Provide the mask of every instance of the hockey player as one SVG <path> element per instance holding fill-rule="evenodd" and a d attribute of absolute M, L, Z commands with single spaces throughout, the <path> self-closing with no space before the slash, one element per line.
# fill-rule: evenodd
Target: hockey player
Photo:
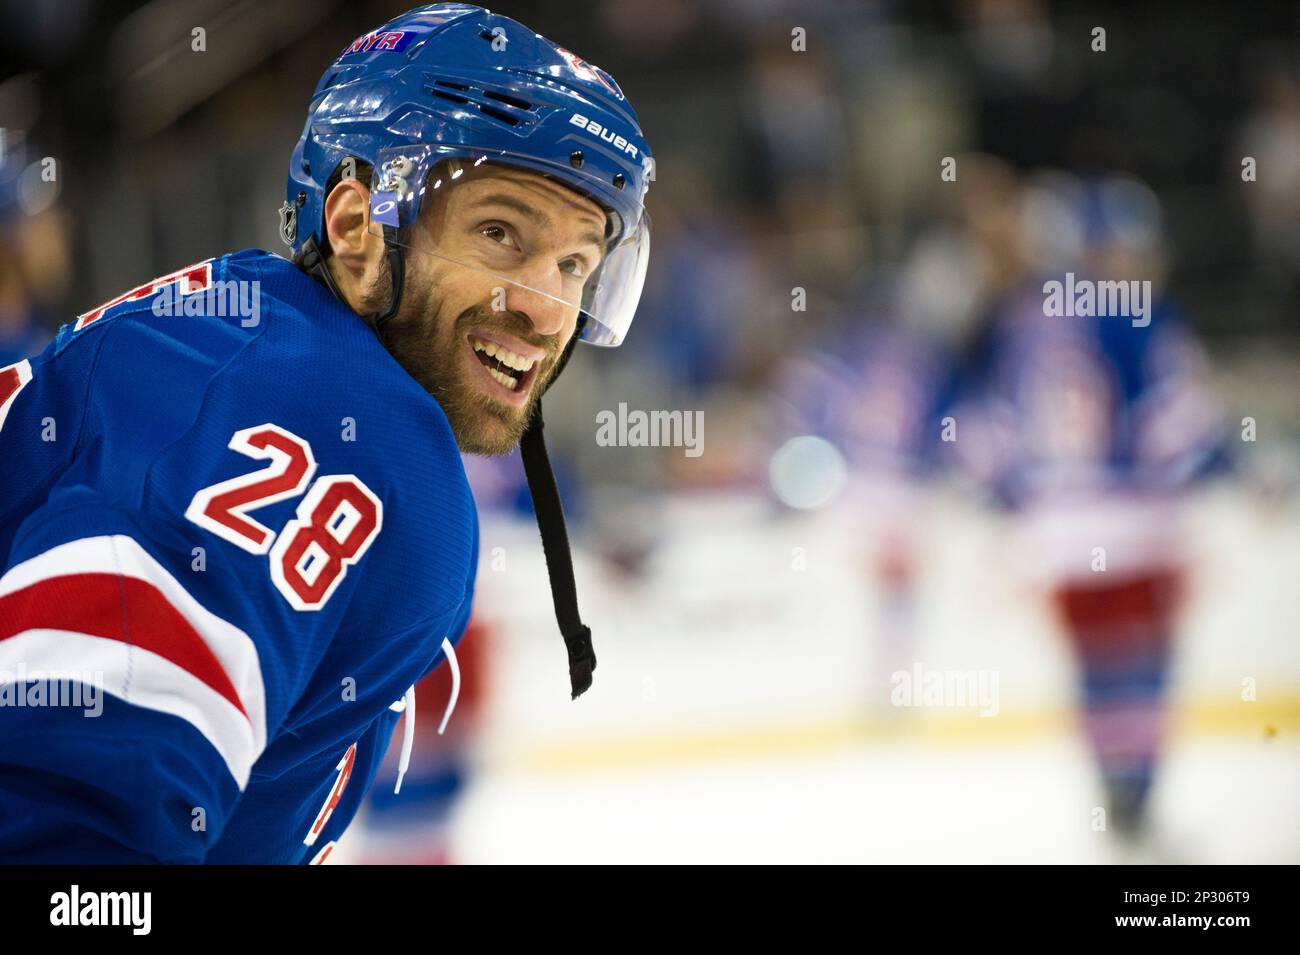
<path fill-rule="evenodd" d="M 1089 817 L 1087 824 L 1116 835 L 1118 848 L 1152 850 L 1159 837 L 1151 825 L 1150 802 L 1164 741 L 1173 650 L 1190 561 L 1182 514 L 1193 486 L 1221 471 L 1226 459 L 1225 421 L 1208 385 L 1207 365 L 1172 296 L 1162 289 L 1166 255 L 1158 200 L 1146 185 L 1127 176 L 1078 181 L 1062 176 L 1045 180 L 1029 209 L 1062 209 L 1073 227 L 1056 233 L 1075 238 L 1053 257 L 1057 265 L 1018 283 L 989 311 L 986 324 L 971 336 L 961 396 L 950 411 L 962 434 L 949 447 L 968 475 L 975 476 L 1014 517 L 1009 556 L 1049 600 L 1076 657 L 1082 727 L 1102 782 L 1105 813 Z M 1088 282 L 1146 285 L 1145 307 L 1107 305 L 1065 316 L 1051 311 L 1049 292 L 1062 264 Z M 1024 235 L 1047 234 L 1030 227 Z"/>
<path fill-rule="evenodd" d="M 321 78 L 291 164 L 280 229 L 294 260 L 252 249 L 199 263 L 142 285 L 66 325 L 42 355 L 0 370 L 0 697 L 0 780 L 0 862 L 313 862 L 327 856 L 368 790 L 411 686 L 439 665 L 468 622 L 478 550 L 477 518 L 458 451 L 497 455 L 520 445 L 543 539 L 575 697 L 589 686 L 596 660 L 578 612 L 561 510 L 541 438 L 540 400 L 579 339 L 608 347 L 622 342 L 640 296 L 650 243 L 642 203 L 653 165 L 634 113 L 612 77 L 514 21 L 465 4 L 438 4 L 411 11 L 349 45 Z"/>

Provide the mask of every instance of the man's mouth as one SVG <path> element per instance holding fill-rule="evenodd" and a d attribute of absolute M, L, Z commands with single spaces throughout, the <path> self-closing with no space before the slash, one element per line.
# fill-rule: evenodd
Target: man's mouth
<path fill-rule="evenodd" d="M 522 355 L 500 343 L 471 334 L 468 338 L 468 342 L 487 377 L 497 388 L 491 390 L 502 400 L 511 405 L 520 406 L 525 402 L 541 363 L 535 358 Z"/>

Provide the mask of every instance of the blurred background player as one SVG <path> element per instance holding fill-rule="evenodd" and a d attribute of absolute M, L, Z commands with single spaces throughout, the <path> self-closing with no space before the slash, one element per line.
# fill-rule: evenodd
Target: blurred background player
<path fill-rule="evenodd" d="M 1205 360 L 1164 287 L 1165 251 L 1158 199 L 1145 184 L 1127 175 L 1081 179 L 1053 172 L 1020 184 L 1010 169 L 985 161 L 962 188 L 995 196 L 1007 211 L 1005 240 L 1015 240 L 1014 268 L 966 340 L 958 398 L 951 411 L 957 430 L 951 453 L 997 501 L 1015 514 L 1006 556 L 1050 600 L 1076 658 L 1083 727 L 1105 790 L 1106 828 L 1126 837 L 1141 835 L 1164 734 L 1167 691 L 1190 553 L 1179 519 L 1186 490 L 1223 463 L 1224 418 L 1209 390 Z M 1133 311 L 1070 317 L 1046 314 L 1044 282 L 1069 274 L 1079 281 L 1148 281 L 1151 289 L 1149 324 Z"/>

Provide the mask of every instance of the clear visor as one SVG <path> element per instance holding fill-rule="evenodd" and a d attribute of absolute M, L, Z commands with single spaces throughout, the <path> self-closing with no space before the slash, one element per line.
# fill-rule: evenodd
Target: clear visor
<path fill-rule="evenodd" d="M 463 148 L 409 145 L 381 152 L 371 191 L 370 228 L 415 255 L 432 257 L 440 267 L 455 266 L 475 272 L 483 278 L 484 305 L 495 310 L 514 310 L 528 315 L 538 326 L 566 326 L 573 316 L 585 316 L 580 337 L 593 345 L 614 346 L 621 344 L 632 321 L 642 291 L 649 254 L 650 223 L 642 207 L 629 196 L 627 208 L 636 210 L 626 219 L 593 196 L 612 189 L 569 165 L 561 167 L 499 150 L 478 152 L 467 159 Z"/>

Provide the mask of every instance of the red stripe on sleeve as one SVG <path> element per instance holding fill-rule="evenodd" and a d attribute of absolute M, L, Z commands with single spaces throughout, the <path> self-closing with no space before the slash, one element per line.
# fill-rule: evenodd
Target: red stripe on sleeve
<path fill-rule="evenodd" d="M 32 629 L 64 630 L 114 640 L 152 652 L 181 667 L 222 696 L 247 718 L 247 713 L 223 666 L 193 625 L 155 586 L 138 578 L 102 573 L 69 574 L 42 580 L 0 598 L 0 641 Z"/>

